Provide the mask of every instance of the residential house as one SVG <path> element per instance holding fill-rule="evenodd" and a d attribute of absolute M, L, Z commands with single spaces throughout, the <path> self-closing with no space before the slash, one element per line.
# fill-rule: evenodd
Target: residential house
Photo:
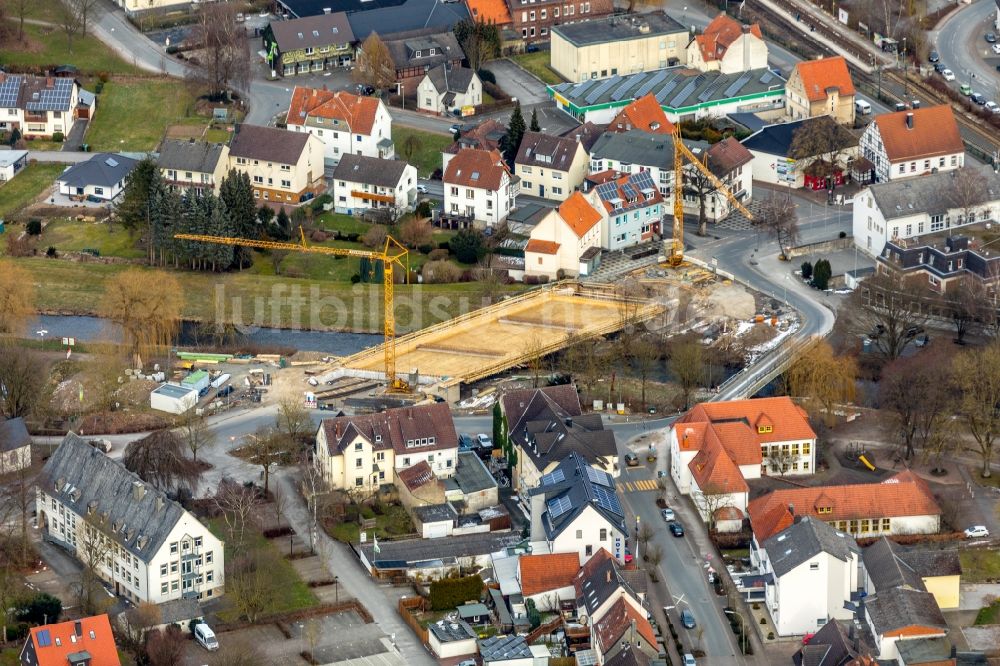
<path fill-rule="evenodd" d="M 395 470 L 395 485 L 399 495 L 400 502 L 408 511 L 417 506 L 427 506 L 440 505 L 446 503 L 445 486 L 444 481 L 437 476 L 425 459 L 416 464 L 402 469 Z"/>
<path fill-rule="evenodd" d="M 81 88 L 74 79 L 62 77 L 46 77 L 0 72 L 0 99 L 5 107 L 0 114 L 0 132 L 9 132 L 16 128 L 25 138 L 51 138 L 57 134 L 68 135 L 76 122 Z"/>
<path fill-rule="evenodd" d="M 522 554 L 518 560 L 517 578 L 520 584 L 520 591 L 524 600 L 532 599 L 539 612 L 559 612 L 564 602 L 574 602 L 575 596 L 574 579 L 580 569 L 580 560 L 577 552 L 562 553 Z"/>
<path fill-rule="evenodd" d="M 554 26 L 565 23 L 587 21 L 608 16 L 616 12 L 612 0 L 595 0 L 568 2 L 564 0 L 542 0 L 536 3 L 525 0 L 507 0 L 508 9 L 512 19 L 510 28 L 516 33 L 520 33 L 522 39 L 527 43 L 532 43 L 549 40 L 549 33 Z"/>
<path fill-rule="evenodd" d="M 899 545 L 884 536 L 863 550 L 863 559 L 867 576 L 865 589 L 870 594 L 896 587 L 904 586 L 912 589 L 930 592 L 940 609 L 954 609 L 959 607 L 962 568 L 957 549 L 930 548 L 918 545 L 908 546 Z"/>
<path fill-rule="evenodd" d="M 514 208 L 518 191 L 518 180 L 513 177 L 499 152 L 476 149 L 464 149 L 449 159 L 443 173 L 444 198 L 443 219 L 448 226 L 459 226 L 494 227 L 503 223 L 510 211 Z"/>
<path fill-rule="evenodd" d="M 282 76 L 291 76 L 348 66 L 352 63 L 354 36 L 345 11 L 338 11 L 288 20 L 272 20 L 264 29 L 262 35 L 265 54 L 272 71 Z"/>
<path fill-rule="evenodd" d="M 547 647 L 543 645 L 529 645 L 523 635 L 497 635 L 485 639 L 481 639 L 479 643 L 479 651 L 483 666 L 533 666 L 540 663 L 544 664 L 549 660 L 550 654 Z"/>
<path fill-rule="evenodd" d="M 18 664 L 23 666 L 120 666 L 121 662 L 107 613 L 63 622 L 32 627 L 18 658 Z"/>
<path fill-rule="evenodd" d="M 589 155 L 592 148 L 597 141 L 605 132 L 609 128 L 590 122 L 586 122 L 582 124 L 568 129 L 563 132 L 562 136 L 571 136 L 582 144 L 585 150 Z"/>
<path fill-rule="evenodd" d="M 432 653 L 440 659 L 449 659 L 470 655 L 475 655 L 477 648 L 477 633 L 463 620 L 459 619 L 454 622 L 443 620 L 429 624 L 427 628 L 428 632 L 428 645 Z"/>
<path fill-rule="evenodd" d="M 440 32 L 450 32 L 457 23 L 469 19 L 469 12 L 463 2 L 452 2 L 444 3 L 437 0 L 406 0 L 381 3 L 373 3 L 368 0 L 344 0 L 339 9 L 348 12 L 348 19 L 356 39 L 360 44 L 372 34 L 386 35 L 425 29 L 434 29 Z M 319 0 L 324 4 L 328 0 Z"/>
<path fill-rule="evenodd" d="M 752 134 L 741 142 L 753 155 L 752 168 L 752 180 L 798 188 L 803 187 L 813 190 L 829 189 L 845 184 L 849 176 L 851 164 L 858 155 L 858 137 L 836 122 L 828 114 L 779 124 L 768 125 Z M 795 138 L 798 132 L 812 133 L 819 132 L 830 134 L 838 148 L 834 153 L 805 154 L 807 150 L 799 145 L 795 145 Z"/>
<path fill-rule="evenodd" d="M 863 132 L 860 141 L 861 155 L 870 162 L 875 181 L 880 182 L 956 169 L 964 166 L 965 148 L 950 104 L 939 105 L 876 115 Z"/>
<path fill-rule="evenodd" d="M 662 194 L 658 189 L 650 173 L 646 171 L 623 175 L 616 171 L 606 171 L 588 176 L 588 181 L 595 184 L 595 190 L 607 212 L 608 222 L 603 226 L 601 246 L 608 250 L 617 250 L 651 240 L 661 232 L 661 223 L 668 210 Z"/>
<path fill-rule="evenodd" d="M 462 508 L 462 514 L 472 514 L 493 509 L 500 504 L 498 485 L 496 480 L 475 452 L 461 450 L 458 454 L 455 475 L 445 480 L 445 495 L 447 500 Z"/>
<path fill-rule="evenodd" d="M 254 197 L 270 203 L 296 205 L 322 192 L 324 185 L 323 143 L 312 134 L 293 132 L 276 128 L 248 125 L 237 125 L 229 145 L 229 168 L 247 174 L 251 181 Z"/>
<path fill-rule="evenodd" d="M 787 108 L 792 119 L 800 119 L 828 115 L 840 124 L 852 126 L 855 118 L 855 89 L 844 57 L 839 55 L 797 62 L 786 84 Z"/>
<path fill-rule="evenodd" d="M 774 116 L 785 108 L 785 81 L 779 75 L 764 67 L 745 72 L 724 73 L 717 71 L 702 72 L 682 65 L 650 72 L 623 74 L 597 81 L 569 82 L 547 86 L 547 91 L 557 107 L 580 122 L 609 124 L 623 107 L 648 94 L 655 96 L 670 121 L 712 119 L 725 117 L 735 113 L 763 113 Z"/>
<path fill-rule="evenodd" d="M 987 294 L 994 294 L 1000 284 L 1000 256 L 990 255 L 988 250 L 980 250 L 978 242 L 975 248 L 968 237 L 961 236 L 949 236 L 940 244 L 912 244 L 900 239 L 886 242 L 882 252 L 876 259 L 876 273 L 881 274 L 898 274 L 913 283 L 926 286 L 932 292 L 947 294 L 962 285 L 982 287 Z"/>
<path fill-rule="evenodd" d="M 619 561 L 605 548 L 601 546 L 582 566 L 574 578 L 578 618 L 586 617 L 589 626 L 593 627 L 600 622 L 618 601 L 623 601 L 645 617 L 645 594 L 634 588 L 631 580 L 626 576 L 629 572 L 622 569 Z M 592 634 L 592 646 L 595 638 Z"/>
<path fill-rule="evenodd" d="M 383 41 L 388 49 L 395 66 L 396 93 L 408 96 L 416 94 L 418 85 L 429 71 L 442 65 L 453 68 L 460 68 L 465 56 L 453 31 L 431 27 L 399 33 L 383 34 Z"/>
<path fill-rule="evenodd" d="M 114 593 L 136 604 L 145 602 L 160 603 L 180 598 L 210 599 L 222 595 L 224 587 L 224 544 L 204 525 L 165 494 L 73 433 L 69 433 L 50 457 L 38 477 L 36 500 L 38 523 L 43 538 L 58 544 L 80 560 L 100 556 L 97 572 Z"/>
<path fill-rule="evenodd" d="M 633 101 L 621 109 L 608 125 L 606 131 L 612 133 L 619 133 L 637 130 L 653 134 L 674 134 L 675 126 L 670 121 L 654 95 L 648 94 Z"/>
<path fill-rule="evenodd" d="M 459 138 L 443 151 L 442 172 L 446 169 L 451 158 L 461 150 L 468 148 L 472 148 L 481 150 L 502 152 L 501 143 L 507 132 L 507 127 L 493 119 L 487 119 L 473 125 L 462 125 L 458 133 Z"/>
<path fill-rule="evenodd" d="M 402 160 L 389 160 L 353 154 L 344 154 L 335 168 L 332 175 L 334 207 L 337 213 L 355 214 L 368 209 L 388 209 L 400 212 L 411 210 L 417 199 L 417 172 L 415 167 Z"/>
<path fill-rule="evenodd" d="M 76 200 L 89 199 L 93 201 L 114 202 L 121 196 L 128 182 L 131 173 L 138 163 L 136 159 L 119 154 L 97 153 L 87 160 L 68 167 L 57 177 L 56 184 L 58 193 Z"/>
<path fill-rule="evenodd" d="M 805 412 L 787 397 L 775 397 L 733 401 L 700 403 L 675 422 L 670 429 L 670 473 L 680 493 L 691 495 L 705 520 L 713 523 L 720 517 L 716 512 L 731 514 L 736 508 L 740 514 L 727 516 L 729 522 L 741 522 L 747 507 L 748 479 L 756 479 L 765 474 L 811 474 L 815 468 L 816 435 L 810 426 Z"/>
<path fill-rule="evenodd" d="M 1000 176 L 987 166 L 970 166 L 962 169 L 930 174 L 916 179 L 905 179 L 873 184 L 855 195 L 853 210 L 853 234 L 856 246 L 865 253 L 874 256 L 883 255 L 886 243 L 891 242 L 911 248 L 919 245 L 918 239 L 928 234 L 935 234 L 971 224 L 1000 220 Z M 971 205 L 958 193 L 969 186 L 979 192 L 978 203 Z"/>
<path fill-rule="evenodd" d="M 329 487 L 343 490 L 358 489 L 373 493 L 382 483 L 391 482 L 398 471 L 426 462 L 438 477 L 448 477 L 454 474 L 458 445 L 458 439 L 448 406 L 442 402 L 424 405 L 392 409 L 373 414 L 337 417 L 323 420 L 317 432 L 314 463 Z"/>
<path fill-rule="evenodd" d="M 24 168 L 28 165 L 28 150 L 11 150 L 0 150 L 0 183 L 5 182 L 11 179 Z"/>
<path fill-rule="evenodd" d="M 820 629 L 793 656 L 794 666 L 875 666 L 876 662 L 872 655 L 875 649 L 864 639 L 868 636 L 851 622 L 831 620 Z"/>
<path fill-rule="evenodd" d="M 539 132 L 529 132 L 524 133 L 515 161 L 515 173 L 520 179 L 520 193 L 563 202 L 582 184 L 588 165 L 588 155 L 580 142 L 571 137 L 559 137 Z"/>
<path fill-rule="evenodd" d="M 688 29 L 661 10 L 637 15 L 627 14 L 556 26 L 551 29 L 551 68 L 566 80 L 575 82 L 660 69 L 686 63 Z"/>
<path fill-rule="evenodd" d="M 510 26 L 512 22 L 510 11 L 507 6 L 505 0 L 465 0 L 465 3 L 473 20 L 487 24 L 491 24 L 495 25 L 502 30 Z"/>
<path fill-rule="evenodd" d="M 290 131 L 307 133 L 317 138 L 323 147 L 324 162 L 331 166 L 336 165 L 344 153 L 391 160 L 394 156 L 394 148 L 392 140 L 392 120 L 384 103 L 376 97 L 361 96 L 342 91 L 296 87 L 293 92 L 290 106 L 287 116 L 287 126 Z"/>
<path fill-rule="evenodd" d="M 520 492 L 538 486 L 543 475 L 552 472 L 572 453 L 593 467 L 614 476 L 618 474 L 618 455 L 613 431 L 604 429 L 600 414 L 583 414 L 576 388 L 572 384 L 535 389 L 519 389 L 507 391 L 500 397 L 501 423 L 510 444 L 516 453 L 517 462 L 513 472 L 512 487 Z"/>
<path fill-rule="evenodd" d="M 23 418 L 17 417 L 0 421 L 0 476 L 15 472 L 28 468 L 32 464 L 31 439 Z"/>
<path fill-rule="evenodd" d="M 510 540 L 510 533 L 477 533 L 454 535 L 446 539 L 427 539 L 417 538 L 378 542 L 378 552 L 372 542 L 360 544 L 357 549 L 362 567 L 376 579 L 388 582 L 403 577 L 426 582 L 457 575 L 463 569 L 480 569 L 491 565 L 491 555 L 507 548 Z"/>
<path fill-rule="evenodd" d="M 592 632 L 593 639 L 592 644 L 598 655 L 598 664 L 606 664 L 622 651 L 641 652 L 649 658 L 655 658 L 659 652 L 659 646 L 656 635 L 644 609 L 638 609 L 623 597 L 619 597 L 607 610 L 600 619 L 594 622 Z"/>
<path fill-rule="evenodd" d="M 735 199 L 745 205 L 752 199 L 753 175 L 752 164 L 753 154 L 734 137 L 730 136 L 710 146 L 705 152 L 706 165 L 715 177 L 719 179 Z M 729 198 L 715 187 L 706 183 L 704 189 L 697 187 L 685 187 L 683 197 L 686 214 L 700 215 L 701 193 L 705 192 L 704 201 L 706 218 L 711 222 L 719 222 L 733 212 L 734 208 Z M 705 183 L 704 179 L 696 177 L 695 183 Z"/>
<path fill-rule="evenodd" d="M 960 651 L 954 641 L 948 636 L 934 636 L 930 637 L 896 641 L 897 663 L 903 666 L 986 666 L 990 663 L 984 651 Z"/>
<path fill-rule="evenodd" d="M 616 492 L 614 478 L 609 474 L 593 467 L 581 456 L 571 451 L 553 471 L 543 475 L 538 486 L 528 491 L 530 506 L 530 541 L 551 552 L 577 552 L 583 562 L 600 550 L 609 548 L 617 559 L 624 562 L 626 531 L 623 511 Z"/>
<path fill-rule="evenodd" d="M 190 3 L 183 0 L 114 0 L 114 3 L 125 10 L 126 15 L 132 17 L 141 17 L 145 15 L 151 15 L 160 14 L 185 8 Z"/>
<path fill-rule="evenodd" d="M 610 131 L 599 138 L 591 148 L 589 174 L 600 174 L 610 171 L 625 174 L 644 172 L 652 179 L 663 198 L 668 210 L 673 203 L 674 152 L 674 136 L 668 133 L 650 132 L 638 129 L 621 131 Z M 709 144 L 698 141 L 685 141 L 685 145 L 697 155 L 708 149 Z"/>
<path fill-rule="evenodd" d="M 875 639 L 879 659 L 888 661 L 896 660 L 898 656 L 897 644 L 907 641 L 946 636 L 948 627 L 932 593 L 903 586 L 890 588 L 864 598 L 864 620 Z"/>
<path fill-rule="evenodd" d="M 877 483 L 809 487 L 775 490 L 750 501 L 748 512 L 755 537 L 759 543 L 792 524 L 796 516 L 809 516 L 826 521 L 836 528 L 857 538 L 899 534 L 930 534 L 939 532 L 941 512 L 926 482 L 911 471 L 906 470 Z"/>
<path fill-rule="evenodd" d="M 863 587 L 860 577 L 861 550 L 853 538 L 836 530 L 821 520 L 806 516 L 763 542 L 752 542 L 751 561 L 766 578 L 765 603 L 779 636 L 799 635 L 815 632 L 831 620 L 850 620 L 854 618 Z"/>
<path fill-rule="evenodd" d="M 438 114 L 450 114 L 466 116 L 473 115 L 476 107 L 482 105 L 482 83 L 477 73 L 466 67 L 452 67 L 447 64 L 442 64 L 427 71 L 417 88 L 417 109 Z"/>
<path fill-rule="evenodd" d="M 229 148 L 226 144 L 212 143 L 204 141 L 167 139 L 161 143 L 156 161 L 163 181 L 171 190 L 183 193 L 192 192 L 199 195 L 210 193 L 218 194 L 229 163 Z"/>
<path fill-rule="evenodd" d="M 585 276 L 592 272 L 601 247 L 602 225 L 606 223 L 606 211 L 595 191 L 586 194 L 576 191 L 556 209 L 551 209 L 531 230 L 528 243 L 525 247 L 525 275 L 543 275 L 551 279 L 557 279 L 561 276 Z"/>
<path fill-rule="evenodd" d="M 700 35 L 696 35 L 687 46 L 687 66 L 703 72 L 718 71 L 724 74 L 742 73 L 761 68 L 767 68 L 768 49 L 766 43 L 763 39 L 759 24 L 745 25 L 740 23 L 725 13 L 721 13 L 712 20 Z"/>

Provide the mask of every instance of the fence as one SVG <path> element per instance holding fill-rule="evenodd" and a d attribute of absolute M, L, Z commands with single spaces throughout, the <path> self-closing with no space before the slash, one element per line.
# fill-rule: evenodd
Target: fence
<path fill-rule="evenodd" d="M 398 606 L 398 611 L 403 620 L 414 632 L 423 645 L 428 645 L 428 631 L 426 627 L 422 626 L 414 615 L 413 611 L 420 611 L 424 610 L 425 600 L 421 597 L 408 597 L 399 599 Z"/>
<path fill-rule="evenodd" d="M 528 634 L 525 640 L 530 645 L 536 642 L 538 639 L 551 633 L 563 625 L 563 620 L 560 615 L 552 620 L 539 626 Z"/>

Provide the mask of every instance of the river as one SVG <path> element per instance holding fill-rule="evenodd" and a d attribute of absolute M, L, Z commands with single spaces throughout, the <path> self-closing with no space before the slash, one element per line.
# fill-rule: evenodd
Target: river
<path fill-rule="evenodd" d="M 383 339 L 381 335 L 343 332 L 325 332 L 287 329 L 255 328 L 246 333 L 244 338 L 247 342 L 263 346 L 288 347 L 303 351 L 316 351 L 338 356 L 349 355 L 381 343 Z M 120 333 L 117 326 L 99 317 L 68 315 L 37 315 L 30 325 L 29 332 L 37 339 L 60 339 L 64 337 L 72 337 L 81 342 L 100 340 L 120 340 Z M 191 341 L 187 333 L 192 325 L 182 326 L 180 345 L 187 345 Z"/>

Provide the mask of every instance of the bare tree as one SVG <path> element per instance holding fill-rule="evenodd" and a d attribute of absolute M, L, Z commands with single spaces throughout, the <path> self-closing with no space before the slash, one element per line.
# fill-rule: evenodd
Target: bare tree
<path fill-rule="evenodd" d="M 831 177 L 844 169 L 845 153 L 852 145 L 856 145 L 857 141 L 851 133 L 830 116 L 821 116 L 809 120 L 793 132 L 790 148 L 790 157 L 797 160 L 812 159 L 805 168 L 806 175 L 817 178 Z"/>
<path fill-rule="evenodd" d="M 799 234 L 796 205 L 788 195 L 773 194 L 770 198 L 763 201 L 755 221 L 759 227 L 776 240 L 780 252 L 779 259 L 787 260 L 790 250 L 798 240 Z"/>
<path fill-rule="evenodd" d="M 197 462 L 198 451 L 211 444 L 214 438 L 203 416 L 197 414 L 195 409 L 190 409 L 181 415 L 180 420 L 179 437 L 191 452 L 193 461 Z"/>
<path fill-rule="evenodd" d="M 658 569 L 663 557 L 663 548 L 658 544 L 653 544 L 646 547 L 643 557 L 648 564 L 648 572 L 653 582 L 658 582 L 659 578 Z"/>
<path fill-rule="evenodd" d="M 921 286 L 906 280 L 899 272 L 876 274 L 865 281 L 849 298 L 846 310 L 849 325 L 857 334 L 866 335 L 871 339 L 876 349 L 888 360 L 895 360 L 912 343 L 927 321 L 926 305 L 928 292 Z"/>
<path fill-rule="evenodd" d="M 28 7 L 32 4 L 34 0 L 9 0 L 9 6 L 13 8 L 14 12 L 14 16 L 16 16 L 19 22 L 18 33 L 18 41 L 24 41 L 24 25 Z"/>
<path fill-rule="evenodd" d="M 26 417 L 37 411 L 42 405 L 41 401 L 45 393 L 45 375 L 43 362 L 36 355 L 9 344 L 4 344 L 0 340 L 0 382 L 3 390 L 0 390 L 0 416 L 7 418 Z"/>
<path fill-rule="evenodd" d="M 198 18 L 193 39 L 201 45 L 199 66 L 189 68 L 189 76 L 194 84 L 206 90 L 210 96 L 226 97 L 231 91 L 248 91 L 251 77 L 251 57 L 243 24 L 237 22 L 235 15 L 239 7 L 232 3 L 219 3 L 201 4 L 198 13 Z"/>
<path fill-rule="evenodd" d="M 227 597 L 243 618 L 252 623 L 256 622 L 259 615 L 266 607 L 274 592 L 273 578 L 268 569 L 268 563 L 261 560 L 262 556 L 259 551 L 246 554 L 240 557 L 238 562 L 234 562 L 234 569 L 226 575 L 226 588 Z"/>
<path fill-rule="evenodd" d="M 212 662 L 214 666 L 265 666 L 269 663 L 260 653 L 259 649 L 255 646 L 244 643 L 236 646 L 227 646 L 226 652 L 218 654 L 214 661 Z"/>
<path fill-rule="evenodd" d="M 544 345 L 540 337 L 534 335 L 527 340 L 522 351 L 524 358 L 524 362 L 531 373 L 533 380 L 533 387 L 538 389 L 540 376 L 543 368 L 546 354 L 544 350 Z"/>
<path fill-rule="evenodd" d="M 247 527 L 253 520 L 254 512 L 259 500 L 256 490 L 251 485 L 250 487 L 240 484 L 228 477 L 224 477 L 219 483 L 213 501 L 216 507 L 221 511 L 235 550 L 240 551 L 245 544 L 245 531 Z"/>
<path fill-rule="evenodd" d="M 707 203 L 710 196 L 718 190 L 713 179 L 698 169 L 691 167 L 683 169 L 683 186 L 684 194 L 692 196 L 698 200 L 699 206 L 699 221 L 697 235 L 702 236 L 707 235 Z"/>
<path fill-rule="evenodd" d="M 991 316 L 991 305 L 988 295 L 980 282 L 971 276 L 966 276 L 957 283 L 949 288 L 945 295 L 945 306 L 947 313 L 951 318 L 956 334 L 955 342 L 960 345 L 965 343 L 966 335 L 987 322 Z"/>
<path fill-rule="evenodd" d="M 971 167 L 966 167 L 949 172 L 949 178 L 942 186 L 941 197 L 948 207 L 960 210 L 960 216 L 956 223 L 959 225 L 973 222 L 976 217 L 977 209 L 985 203 L 988 196 L 989 188 L 987 180 L 982 170 Z"/>
<path fill-rule="evenodd" d="M 20 567 L 27 566 L 30 562 L 32 549 L 29 533 L 30 516 L 35 507 L 35 492 L 34 477 L 25 466 L 9 475 L 0 487 L 0 516 L 3 520 L 0 524 L 11 529 L 12 536 L 16 530 L 16 538 L 11 539 L 4 551 L 7 558 L 6 564 Z M 0 562 L 4 559 L 0 554 Z M 6 473 L 6 469 L 0 471 Z"/>
<path fill-rule="evenodd" d="M 409 248 L 414 249 L 422 245 L 429 245 L 432 241 L 433 235 L 433 231 L 428 221 L 414 216 L 402 223 L 399 228 L 399 240 Z"/>
<path fill-rule="evenodd" d="M 261 427 L 254 433 L 247 435 L 250 462 L 262 466 L 263 491 L 265 496 L 269 493 L 269 482 L 271 471 L 280 461 L 282 457 L 288 454 L 288 447 L 282 442 L 283 437 L 272 429 Z"/>
<path fill-rule="evenodd" d="M 774 445 L 776 446 L 771 446 L 765 458 L 769 471 L 777 471 L 782 478 L 791 469 L 792 464 L 797 458 L 792 456 L 787 446 Z"/>
<path fill-rule="evenodd" d="M 981 476 L 988 479 L 991 475 L 991 462 L 994 443 L 1000 432 L 1000 372 L 1000 343 L 994 341 L 989 346 L 966 352 L 957 356 L 953 365 L 955 382 L 960 392 L 959 409 L 966 422 L 967 429 L 977 445 L 983 464 Z"/>
<path fill-rule="evenodd" d="M 415 134 L 412 133 L 407 135 L 401 144 L 400 149 L 400 153 L 408 163 L 422 148 L 422 140 Z"/>
<path fill-rule="evenodd" d="M 641 404 L 644 412 L 647 408 L 646 389 L 649 376 L 661 357 L 662 341 L 650 336 L 642 336 L 635 339 L 631 345 L 631 353 L 632 361 L 640 380 Z"/>
<path fill-rule="evenodd" d="M 99 0 L 63 0 L 69 3 L 72 8 L 75 12 L 79 20 L 80 30 L 81 36 L 85 37 L 87 33 L 88 22 L 99 3 Z"/>
<path fill-rule="evenodd" d="M 73 53 L 73 39 L 80 29 L 80 17 L 75 8 L 71 3 L 65 2 L 59 2 L 57 12 L 57 23 L 67 37 L 68 52 Z"/>
<path fill-rule="evenodd" d="M 810 345 L 793 361 L 787 373 L 786 382 L 791 395 L 800 399 L 813 417 L 822 415 L 827 426 L 833 426 L 835 419 L 835 411 L 838 405 L 854 402 L 857 376 L 857 366 L 853 357 L 845 356 L 835 356 L 832 348 L 826 341 L 820 340 Z"/>
<path fill-rule="evenodd" d="M 170 430 L 158 430 L 139 440 L 131 442 L 127 445 L 122 458 L 122 462 L 126 468 L 135 473 L 145 481 L 166 492 L 175 491 L 183 485 L 193 489 L 197 487 L 201 472 L 198 466 L 184 455 L 184 443 Z"/>
<path fill-rule="evenodd" d="M 181 631 L 177 626 L 169 625 L 165 629 L 150 631 L 147 635 L 145 650 L 150 666 L 172 666 L 182 662 L 185 649 L 185 642 Z"/>
<path fill-rule="evenodd" d="M 293 397 L 283 399 L 279 402 L 275 425 L 277 432 L 287 438 L 289 442 L 302 443 L 315 433 L 315 428 L 311 416 L 300 400 Z"/>
<path fill-rule="evenodd" d="M 101 570 L 107 568 L 107 561 L 116 547 L 111 535 L 114 526 L 108 524 L 108 515 L 95 513 L 84 517 L 78 528 L 78 538 L 76 550 L 76 557 L 82 564 L 77 582 L 74 587 L 74 594 L 82 612 L 88 615 L 100 614 L 110 607 L 112 601 L 104 592 L 102 582 L 106 577 Z"/>
<path fill-rule="evenodd" d="M 394 84 L 396 79 L 394 62 L 388 48 L 376 32 L 372 32 L 364 41 L 358 53 L 358 60 L 353 72 L 354 79 L 359 83 L 373 88 L 377 91 L 384 91 Z"/>
<path fill-rule="evenodd" d="M 159 608 L 154 602 L 144 602 L 125 612 L 125 618 L 122 631 L 118 636 L 123 646 L 131 651 L 136 651 L 142 648 L 147 633 L 153 627 L 160 624 L 161 613 Z"/>
<path fill-rule="evenodd" d="M 124 346 L 135 367 L 142 367 L 142 357 L 161 350 L 171 342 L 178 328 L 183 302 L 183 290 L 177 279 L 171 275 L 160 271 L 130 269 L 117 274 L 105 283 L 105 292 L 101 307 L 101 314 L 121 328 Z M 228 5 L 214 4 L 212 7 Z"/>
<path fill-rule="evenodd" d="M 0 335 L 11 335 L 22 334 L 27 320 L 35 314 L 35 291 L 34 280 L 31 274 L 20 265 L 9 259 L 0 259 Z"/>
<path fill-rule="evenodd" d="M 702 383 L 705 373 L 705 366 L 702 346 L 698 340 L 691 336 L 685 336 L 669 346 L 669 353 L 668 368 L 681 389 L 683 397 L 683 409 L 687 410 L 690 405 L 691 393 Z"/>

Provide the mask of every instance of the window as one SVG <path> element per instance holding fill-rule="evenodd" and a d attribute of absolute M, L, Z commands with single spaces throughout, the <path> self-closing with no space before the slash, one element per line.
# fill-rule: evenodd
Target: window
<path fill-rule="evenodd" d="M 206 582 L 210 583 L 214 581 L 214 571 L 210 571 L 206 572 L 205 577 Z"/>
<path fill-rule="evenodd" d="M 799 454 L 799 443 L 795 443 L 791 445 L 791 455 L 796 456 L 800 455 Z"/>
<path fill-rule="evenodd" d="M 886 531 L 886 532 L 890 531 L 891 522 L 891 518 L 882 518 L 881 523 L 882 531 Z"/>
<path fill-rule="evenodd" d="M 161 588 L 161 594 L 166 594 L 168 593 L 169 585 L 166 581 L 161 584 L 160 590 Z"/>
<path fill-rule="evenodd" d="M 545 19 L 547 19 L 547 11 L 546 9 L 542 9 L 540 14 L 540 18 L 544 20 Z"/>
<path fill-rule="evenodd" d="M 212 551 L 208 551 L 205 555 L 205 564 L 209 564 L 213 563 L 213 553 Z"/>
<path fill-rule="evenodd" d="M 363 459 L 361 458 L 356 458 L 356 468 L 361 468 L 363 465 Z"/>
<path fill-rule="evenodd" d="M 179 584 L 177 580 L 175 580 L 171 582 L 171 591 L 177 591 L 179 588 Z"/>
<path fill-rule="evenodd" d="M 361 451 L 363 448 L 363 443 L 361 442 L 356 442 L 354 448 L 355 451 Z"/>
<path fill-rule="evenodd" d="M 168 571 L 168 565 L 165 563 L 160 566 L 160 573 L 161 577 L 167 575 Z"/>
<path fill-rule="evenodd" d="M 578 539 L 582 539 L 582 531 L 583 530 L 579 529 L 577 530 L 576 531 L 576 538 Z"/>
<path fill-rule="evenodd" d="M 588 544 L 585 548 L 585 554 L 588 558 L 592 556 L 593 552 L 593 546 Z"/>
<path fill-rule="evenodd" d="M 96 187 L 94 188 L 96 196 L 97 195 L 103 195 L 104 193 L 104 188 L 102 187 Z"/>
<path fill-rule="evenodd" d="M 773 426 L 769 425 L 759 425 L 758 428 L 758 434 L 764 434 L 773 432 Z"/>
<path fill-rule="evenodd" d="M 384 461 L 385 459 L 385 452 L 377 452 L 376 455 L 376 461 Z"/>
<path fill-rule="evenodd" d="M 178 551 L 178 544 L 177 542 L 173 542 L 171 543 L 170 544 L 170 554 L 176 554 Z"/>
<path fill-rule="evenodd" d="M 356 477 L 355 480 L 355 486 L 360 488 L 363 484 L 363 478 L 361 477 Z"/>
<path fill-rule="evenodd" d="M 607 539 L 607 529 L 605 528 L 601 528 L 600 531 L 600 541 L 606 541 Z"/>
<path fill-rule="evenodd" d="M 254 177 L 254 182 L 258 184 L 263 184 L 264 180 L 262 176 L 256 175 Z"/>
<path fill-rule="evenodd" d="M 289 180 L 283 180 L 285 179 L 281 180 L 281 187 L 287 189 L 291 188 L 291 181 Z"/>
<path fill-rule="evenodd" d="M 810 570 L 813 571 L 818 571 L 819 569 L 819 563 L 817 562 L 811 562 L 810 565 Z"/>
<path fill-rule="evenodd" d="M 533 21 L 535 20 L 536 16 L 536 15 L 535 11 L 531 11 L 530 14 L 530 20 Z"/>
<path fill-rule="evenodd" d="M 811 451 L 811 443 L 809 442 L 804 442 L 802 445 L 802 454 L 805 455 L 810 455 Z"/>
<path fill-rule="evenodd" d="M 178 561 L 175 560 L 170 563 L 170 573 L 177 573 L 178 569 Z"/>

